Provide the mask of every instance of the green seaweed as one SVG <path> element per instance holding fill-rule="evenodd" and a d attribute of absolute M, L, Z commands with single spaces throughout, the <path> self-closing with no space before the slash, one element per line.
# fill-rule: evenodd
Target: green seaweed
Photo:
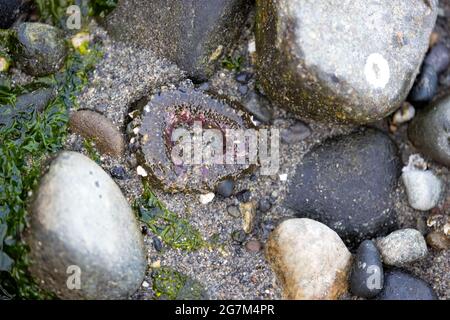
<path fill-rule="evenodd" d="M 83 144 L 83 146 L 86 150 L 88 157 L 92 160 L 99 164 L 101 163 L 100 156 L 98 152 L 95 147 L 95 142 L 91 139 L 84 139 Z"/>
<path fill-rule="evenodd" d="M 154 270 L 152 273 L 152 279 L 153 283 L 152 287 L 155 294 L 155 299 L 182 300 L 197 300 L 206 299 L 207 297 L 206 293 L 203 287 L 199 282 L 192 279 L 188 276 L 168 267 L 163 267 Z"/>
<path fill-rule="evenodd" d="M 235 58 L 231 56 L 227 57 L 222 60 L 222 66 L 227 69 L 227 70 L 232 71 L 240 72 L 242 69 L 242 65 L 244 60 L 242 56 L 239 56 Z"/>
<path fill-rule="evenodd" d="M 187 219 L 179 218 L 177 214 L 167 209 L 164 205 L 155 195 L 151 190 L 148 183 L 144 183 L 144 190 L 142 195 L 135 203 L 135 208 L 141 221 L 146 224 L 151 231 L 162 239 L 164 243 L 173 248 L 189 251 L 194 251 L 203 247 L 207 244 L 203 239 L 199 231 L 192 226 Z"/>
<path fill-rule="evenodd" d="M 27 227 L 27 202 L 30 195 L 36 186 L 41 173 L 41 168 L 49 156 L 62 148 L 66 135 L 69 109 L 77 106 L 76 95 L 87 82 L 87 74 L 93 67 L 99 56 L 99 50 L 92 49 L 88 55 L 82 56 L 78 53 L 73 51 L 68 56 L 65 67 L 62 71 L 54 76 L 38 79 L 28 86 L 12 86 L 10 82 L 6 80 L 0 81 L 0 109 L 6 104 L 14 105 L 18 95 L 25 93 L 40 87 L 56 86 L 58 94 L 40 113 L 36 110 L 16 116 L 13 121 L 0 126 L 0 225 L 2 230 L 0 240 L 0 297 L 33 299 L 52 298 L 51 294 L 42 291 L 28 273 L 29 262 L 27 256 L 28 248 L 21 238 L 22 231 Z"/>

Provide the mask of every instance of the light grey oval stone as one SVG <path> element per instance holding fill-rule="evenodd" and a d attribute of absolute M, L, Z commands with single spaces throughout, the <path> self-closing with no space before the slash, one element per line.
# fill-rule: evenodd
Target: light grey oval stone
<path fill-rule="evenodd" d="M 393 232 L 387 236 L 378 240 L 377 242 L 377 246 L 383 259 L 383 262 L 387 265 L 396 266 L 400 267 L 421 259 L 425 257 L 428 252 L 426 242 L 422 234 L 418 230 L 412 229 L 402 229 Z"/>
<path fill-rule="evenodd" d="M 32 263 L 30 270 L 44 288 L 54 292 L 62 299 L 123 299 L 128 297 L 141 285 L 146 269 L 146 257 L 143 245 L 143 240 L 131 208 L 118 186 L 95 162 L 81 154 L 73 152 L 62 152 L 51 164 L 48 171 L 42 179 L 32 206 L 31 224 L 26 236 L 27 242 L 31 249 L 30 256 Z"/>
<path fill-rule="evenodd" d="M 434 175 L 432 171 L 411 170 L 403 171 L 402 180 L 405 186 L 409 203 L 414 209 L 422 211 L 428 211 L 435 207 L 439 202 L 442 192 L 442 183 L 440 179 Z"/>

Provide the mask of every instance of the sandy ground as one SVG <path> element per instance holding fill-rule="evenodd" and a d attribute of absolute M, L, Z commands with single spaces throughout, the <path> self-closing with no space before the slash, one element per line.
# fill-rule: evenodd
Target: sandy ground
<path fill-rule="evenodd" d="M 183 217 L 187 217 L 192 224 L 200 230 L 206 240 L 217 234 L 223 246 L 222 250 L 203 249 L 190 253 L 165 247 L 161 253 L 153 248 L 151 234 L 145 237 L 149 265 L 159 263 L 163 266 L 169 266 L 201 282 L 212 299 L 281 299 L 281 291 L 271 270 L 265 260 L 263 252 L 251 253 L 247 251 L 244 244 L 235 244 L 231 237 L 233 231 L 242 229 L 242 218 L 234 218 L 227 213 L 227 205 L 239 205 L 236 197 L 225 199 L 215 198 L 211 203 L 204 205 L 200 203 L 198 194 L 169 194 L 156 190 L 158 197 L 172 210 Z M 129 105 L 164 86 L 169 88 L 177 86 L 185 77 L 177 67 L 155 57 L 150 51 L 134 49 L 110 41 L 104 31 L 93 24 L 93 32 L 98 42 L 102 42 L 105 56 L 91 77 L 89 86 L 79 97 L 80 108 L 96 109 L 111 119 L 123 132 L 127 132 Z M 238 181 L 235 190 L 250 190 L 252 199 L 269 199 L 274 203 L 270 211 L 264 214 L 258 211 L 256 227 L 246 240 L 256 239 L 264 243 L 270 232 L 280 221 L 294 214 L 282 206 L 289 180 L 295 174 L 295 167 L 311 147 L 328 137 L 352 131 L 354 126 L 330 126 L 307 121 L 313 134 L 301 142 L 289 145 L 281 144 L 280 174 L 287 174 L 288 181 L 281 181 L 279 176 L 261 176 L 259 169 Z M 439 252 L 431 251 L 424 261 L 412 265 L 406 268 L 432 285 L 441 299 L 450 299 L 450 251 Z M 136 158 L 131 152 L 127 152 L 127 157 L 117 160 L 101 156 L 101 165 L 107 171 L 117 164 L 126 168 L 129 179 L 116 181 L 130 202 L 141 193 L 142 183 L 136 173 Z M 411 227 L 426 231 L 425 220 L 428 214 L 415 211 L 408 206 L 403 186 L 399 183 L 396 202 L 398 217 L 402 227 Z M 240 94 L 234 73 L 224 69 L 218 71 L 208 84 L 214 89 L 239 101 L 245 98 Z M 242 39 L 236 49 L 245 58 L 244 71 L 254 72 L 248 52 L 248 43 L 253 40 L 249 27 L 243 31 Z M 403 161 L 407 161 L 408 155 L 415 152 L 406 137 L 404 124 L 392 137 L 398 144 Z M 273 128 L 286 129 L 296 121 L 291 115 L 273 105 L 274 115 Z M 81 138 L 73 134 L 68 137 L 67 149 L 85 152 Z M 449 185 L 450 174 L 447 168 L 430 163 L 430 167 Z M 150 286 L 142 286 L 133 299 L 151 299 L 153 294 Z M 255 89 L 254 77 L 248 84 L 250 91 Z M 376 125 L 388 129 L 387 120 Z M 440 26 L 447 23 L 445 16 L 440 18 Z M 145 282 L 152 283 L 149 274 Z M 450 16 L 444 9 L 442 14 Z M 448 189 L 445 194 L 450 199 Z M 449 43 L 447 35 L 444 40 Z"/>

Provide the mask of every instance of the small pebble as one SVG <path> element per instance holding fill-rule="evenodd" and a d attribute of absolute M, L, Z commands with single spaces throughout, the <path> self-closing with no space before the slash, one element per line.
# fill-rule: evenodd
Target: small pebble
<path fill-rule="evenodd" d="M 226 198 L 230 197 L 233 193 L 235 184 L 233 180 L 228 179 L 220 182 L 219 183 L 216 188 L 216 193 L 225 198 Z"/>
<path fill-rule="evenodd" d="M 262 246 L 261 242 L 260 242 L 256 240 L 251 240 L 246 243 L 245 247 L 248 252 L 255 253 L 259 252 L 261 250 Z"/>
<path fill-rule="evenodd" d="M 207 82 L 203 82 L 205 83 L 200 84 L 198 88 L 199 89 L 202 91 L 208 91 L 210 88 L 210 84 Z"/>
<path fill-rule="evenodd" d="M 428 65 L 424 65 L 421 72 L 418 76 L 414 85 L 409 95 L 408 100 L 419 105 L 424 104 L 432 100 L 435 95 L 437 91 L 438 83 L 438 77 L 437 73 L 434 68 Z"/>
<path fill-rule="evenodd" d="M 385 273 L 384 289 L 377 298 L 380 300 L 436 300 L 437 296 L 431 287 L 423 280 L 399 270 L 392 270 Z"/>
<path fill-rule="evenodd" d="M 395 112 L 392 120 L 393 124 L 397 125 L 402 124 L 408 122 L 414 118 L 415 114 L 415 109 L 410 103 L 406 102 L 405 102 L 400 109 Z"/>
<path fill-rule="evenodd" d="M 246 95 L 248 93 L 249 89 L 247 85 L 240 85 L 238 88 L 239 91 L 241 95 Z"/>
<path fill-rule="evenodd" d="M 243 190 L 239 192 L 238 192 L 236 196 L 239 202 L 249 202 L 251 198 L 251 192 L 248 190 Z"/>
<path fill-rule="evenodd" d="M 360 244 L 353 262 L 353 266 L 350 281 L 350 286 L 352 294 L 365 298 L 373 298 L 382 290 L 384 281 L 383 268 L 380 254 L 373 241 L 367 240 Z"/>
<path fill-rule="evenodd" d="M 163 247 L 161 240 L 157 237 L 156 236 L 152 238 L 152 242 L 153 246 L 156 251 L 161 252 Z"/>
<path fill-rule="evenodd" d="M 121 166 L 116 166 L 112 167 L 110 172 L 112 177 L 117 179 L 122 180 L 126 179 L 127 176 L 125 168 Z"/>
<path fill-rule="evenodd" d="M 444 234 L 440 232 L 434 231 L 430 233 L 426 236 L 426 238 L 427 244 L 432 248 L 439 251 L 444 250 L 448 250 L 450 247 L 450 239 Z"/>
<path fill-rule="evenodd" d="M 281 135 L 282 142 L 286 144 L 294 144 L 302 141 L 311 135 L 311 131 L 310 128 L 304 123 L 299 121 L 287 129 L 282 130 Z"/>
<path fill-rule="evenodd" d="M 439 74 L 445 71 L 448 67 L 450 63 L 450 55 L 449 51 L 445 45 L 441 44 L 437 44 L 432 48 L 431 49 L 427 55 L 423 63 L 430 66 Z"/>
<path fill-rule="evenodd" d="M 233 231 L 231 236 L 233 240 L 239 243 L 243 243 L 245 241 L 246 237 L 246 233 L 242 230 L 237 230 Z"/>
<path fill-rule="evenodd" d="M 207 204 L 211 202 L 214 199 L 215 195 L 214 193 L 210 193 L 206 194 L 201 194 L 199 198 L 201 203 L 203 204 Z"/>
<path fill-rule="evenodd" d="M 255 222 L 256 214 L 256 204 L 253 200 L 249 202 L 240 204 L 240 211 L 242 215 L 243 219 L 243 229 L 245 233 L 250 234 L 253 230 Z"/>
<path fill-rule="evenodd" d="M 143 177 L 147 177 L 148 174 L 144 168 L 140 166 L 139 165 L 136 169 L 138 175 Z"/>
<path fill-rule="evenodd" d="M 440 179 L 434 175 L 433 171 L 427 170 L 422 170 L 415 167 L 414 162 L 417 157 L 416 155 L 412 155 L 407 166 L 403 168 L 402 179 L 406 189 L 409 203 L 415 210 L 427 211 L 435 207 L 438 203 L 441 197 L 443 185 Z"/>
<path fill-rule="evenodd" d="M 235 218 L 237 218 L 241 216 L 241 214 L 238 207 L 234 205 L 232 205 L 227 207 L 227 211 L 229 215 Z"/>
<path fill-rule="evenodd" d="M 236 81 L 243 84 L 247 84 L 251 77 L 251 74 L 247 72 L 241 72 L 236 75 Z"/>
<path fill-rule="evenodd" d="M 393 232 L 385 237 L 377 240 L 377 246 L 386 265 L 396 266 L 400 267 L 418 260 L 422 259 L 427 255 L 428 251 L 426 242 L 422 234 L 418 230 L 412 229 L 402 229 Z"/>
<path fill-rule="evenodd" d="M 259 201 L 258 208 L 262 213 L 264 213 L 268 212 L 271 208 L 272 206 L 270 202 L 266 199 L 262 199 Z"/>

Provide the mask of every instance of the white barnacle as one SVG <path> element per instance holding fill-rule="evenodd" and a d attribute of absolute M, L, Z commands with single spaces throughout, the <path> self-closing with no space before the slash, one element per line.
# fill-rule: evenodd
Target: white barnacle
<path fill-rule="evenodd" d="M 389 81 L 390 77 L 390 68 L 387 60 L 379 53 L 373 53 L 368 56 L 364 69 L 364 72 L 366 79 L 369 84 L 375 88 L 383 89 Z"/>

